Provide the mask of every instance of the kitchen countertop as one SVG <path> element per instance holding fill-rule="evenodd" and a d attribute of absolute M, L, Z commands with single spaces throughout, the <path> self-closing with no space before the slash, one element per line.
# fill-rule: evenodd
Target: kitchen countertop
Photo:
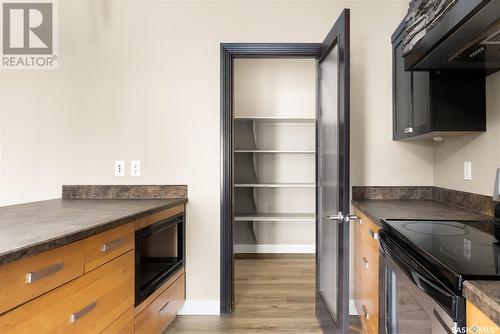
<path fill-rule="evenodd" d="M 465 298 L 477 307 L 494 322 L 500 327 L 500 281 L 464 281 L 463 293 Z"/>
<path fill-rule="evenodd" d="M 56 199 L 9 206 L 0 207 L 0 265 L 4 264 L 85 238 L 126 223 L 141 217 L 187 202 L 187 198 L 176 198 L 172 199 L 139 199 L 135 200 L 129 199 Z"/>
<path fill-rule="evenodd" d="M 351 204 L 380 226 L 382 219 L 407 219 L 440 220 L 489 220 L 493 217 L 477 213 L 441 202 L 432 200 L 353 200 Z"/>

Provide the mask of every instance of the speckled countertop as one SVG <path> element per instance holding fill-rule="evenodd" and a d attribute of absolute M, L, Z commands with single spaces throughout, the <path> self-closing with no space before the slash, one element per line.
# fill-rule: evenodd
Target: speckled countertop
<path fill-rule="evenodd" d="M 482 214 L 442 202 L 433 200 L 403 200 L 393 199 L 389 200 L 379 199 L 352 200 L 353 207 L 355 207 L 377 224 L 381 225 L 381 219 L 417 219 L 440 220 L 491 220 L 492 216 Z M 463 293 L 464 297 L 472 303 L 500 327 L 500 281 L 466 281 L 464 284 Z"/>
<path fill-rule="evenodd" d="M 440 220 L 487 220 L 492 218 L 492 217 L 454 206 L 445 203 L 432 200 L 353 200 L 351 204 L 359 210 L 369 218 L 373 220 L 376 224 L 381 225 L 381 219 L 407 219 Z"/>
<path fill-rule="evenodd" d="M 8 206 L 0 207 L 0 265 L 5 264 L 38 253 L 76 241 L 126 223 L 146 215 L 187 202 L 187 198 L 176 198 L 174 199 L 140 199 L 136 200 L 126 199 L 58 199 Z"/>

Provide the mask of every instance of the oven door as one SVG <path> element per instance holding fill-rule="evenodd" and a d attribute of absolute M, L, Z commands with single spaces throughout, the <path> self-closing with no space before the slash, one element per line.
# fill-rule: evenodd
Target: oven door
<path fill-rule="evenodd" d="M 380 248 L 380 295 L 379 302 L 380 306 L 379 333 L 396 334 L 430 333 L 435 334 L 441 333 L 446 334 L 456 333 L 456 327 L 463 327 L 465 322 L 465 301 L 462 297 L 453 293 L 426 270 L 407 252 L 399 246 L 398 242 L 391 241 L 390 237 L 381 233 Z"/>

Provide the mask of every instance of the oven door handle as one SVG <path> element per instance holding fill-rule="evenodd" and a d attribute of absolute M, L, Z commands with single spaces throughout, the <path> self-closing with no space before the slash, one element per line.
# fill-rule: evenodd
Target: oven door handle
<path fill-rule="evenodd" d="M 432 295 L 430 296 L 435 296 L 437 292 L 448 297 L 452 297 L 452 295 L 451 294 L 425 278 L 417 272 L 413 270 L 410 272 L 414 282 L 418 288 L 427 294 Z"/>

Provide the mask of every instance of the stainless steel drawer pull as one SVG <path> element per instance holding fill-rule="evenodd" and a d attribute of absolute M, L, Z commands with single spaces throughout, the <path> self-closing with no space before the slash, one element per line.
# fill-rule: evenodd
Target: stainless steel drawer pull
<path fill-rule="evenodd" d="M 64 266 L 63 262 L 58 262 L 48 267 L 47 267 L 35 272 L 31 272 L 26 274 L 26 282 L 29 284 L 41 279 L 42 279 L 62 270 Z"/>
<path fill-rule="evenodd" d="M 379 233 L 377 232 L 375 232 L 371 229 L 369 229 L 369 233 L 372 238 L 376 240 L 380 239 L 379 238 Z"/>
<path fill-rule="evenodd" d="M 409 127 L 405 128 L 404 133 L 405 131 L 405 134 L 413 133 L 413 129 L 412 127 Z"/>
<path fill-rule="evenodd" d="M 365 268 L 368 269 L 369 267 L 369 265 L 367 259 L 364 257 L 362 257 L 362 260 Z"/>
<path fill-rule="evenodd" d="M 362 307 L 363 317 L 367 320 L 369 320 L 369 315 L 368 313 L 365 305 L 362 305 Z"/>
<path fill-rule="evenodd" d="M 116 239 L 115 239 L 103 244 L 101 247 L 101 251 L 104 252 L 112 250 L 118 247 L 123 244 L 124 240 L 123 237 L 121 237 Z"/>
<path fill-rule="evenodd" d="M 168 309 L 167 311 L 168 306 L 170 303 L 171 302 L 167 302 L 159 311 L 159 315 L 163 315 L 162 316 L 168 313 Z"/>
<path fill-rule="evenodd" d="M 70 315 L 70 323 L 74 323 L 75 322 L 87 314 L 94 309 L 97 305 L 97 301 L 94 301 L 92 302 L 80 310 Z"/>

